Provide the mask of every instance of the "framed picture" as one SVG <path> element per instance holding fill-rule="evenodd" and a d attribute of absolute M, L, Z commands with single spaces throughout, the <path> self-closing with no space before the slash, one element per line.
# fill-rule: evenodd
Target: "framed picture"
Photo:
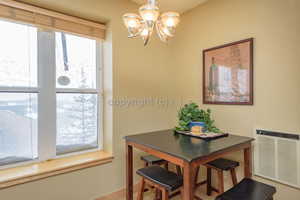
<path fill-rule="evenodd" d="M 203 103 L 206 104 L 240 105 L 253 105 L 253 38 L 248 39 L 228 44 L 208 49 L 203 51 Z"/>

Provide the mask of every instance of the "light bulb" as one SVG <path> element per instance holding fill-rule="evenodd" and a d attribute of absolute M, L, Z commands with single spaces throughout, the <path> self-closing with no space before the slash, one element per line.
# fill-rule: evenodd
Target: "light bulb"
<path fill-rule="evenodd" d="M 147 36 L 149 34 L 149 30 L 146 28 L 142 30 L 141 35 L 142 36 Z"/>
<path fill-rule="evenodd" d="M 129 33 L 129 37 L 135 37 L 139 35 L 142 30 L 142 24 L 140 16 L 136 15 L 138 14 L 130 13 L 128 13 L 124 15 L 123 18 L 124 23 L 127 28 Z"/>
<path fill-rule="evenodd" d="M 166 42 L 167 42 L 169 38 L 168 35 L 167 36 L 163 30 L 161 22 L 162 21 L 158 21 L 156 24 L 156 28 L 158 35 L 161 40 L 161 41 Z"/>
<path fill-rule="evenodd" d="M 124 23 L 125 24 L 127 28 L 138 28 L 136 27 L 140 26 L 141 22 L 139 21 L 141 21 L 140 17 L 136 14 L 132 13 L 127 13 L 129 14 L 125 14 L 123 17 Z"/>
<path fill-rule="evenodd" d="M 158 19 L 159 15 L 159 10 L 157 6 L 149 5 L 151 4 L 147 4 L 145 5 L 141 7 L 140 7 L 139 11 L 141 16 L 143 20 L 149 23 L 153 23 Z"/>
<path fill-rule="evenodd" d="M 155 13 L 149 12 L 145 12 L 143 16 L 144 20 L 147 21 L 155 21 L 156 19 Z"/>
<path fill-rule="evenodd" d="M 161 15 L 161 20 L 164 26 L 169 27 L 175 27 L 179 24 L 180 18 L 179 20 L 180 15 L 178 13 L 174 12 L 166 12 Z"/>
<path fill-rule="evenodd" d="M 128 21 L 128 27 L 133 28 L 137 27 L 138 24 L 136 20 L 131 19 L 131 20 Z"/>
<path fill-rule="evenodd" d="M 164 34 L 169 35 L 167 36 L 171 36 L 170 31 L 169 32 L 168 28 L 164 27 L 162 30 Z"/>
<path fill-rule="evenodd" d="M 173 18 L 168 18 L 167 20 L 166 18 L 165 24 L 166 26 L 171 27 L 175 26 L 175 22 Z"/>

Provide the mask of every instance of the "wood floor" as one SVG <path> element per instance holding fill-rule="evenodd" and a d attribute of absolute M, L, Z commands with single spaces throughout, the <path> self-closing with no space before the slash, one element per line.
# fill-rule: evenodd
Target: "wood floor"
<path fill-rule="evenodd" d="M 107 196 L 101 197 L 95 200 L 126 200 L 126 194 L 125 190 L 122 190 L 111 194 Z M 201 185 L 203 186 L 198 187 L 196 191 L 196 195 L 200 197 L 204 200 L 214 200 L 217 195 L 214 191 L 211 196 L 206 196 L 206 185 Z M 232 187 L 232 185 L 230 173 L 224 173 L 225 187 L 225 191 L 230 188 Z M 202 181 L 206 179 L 206 168 L 202 166 L 199 175 L 199 180 L 197 181 Z M 151 189 L 150 191 L 144 193 L 144 200 L 153 200 L 154 198 L 154 193 Z M 242 179 L 243 175 L 243 165 L 241 165 L 241 166 L 237 168 L 241 169 L 237 171 L 238 178 L 239 182 Z M 134 185 L 134 200 L 136 200 L 138 185 Z M 170 200 L 181 200 L 180 195 L 176 196 Z M 213 186 L 217 186 L 217 182 L 214 180 L 217 180 L 213 178 L 212 182 Z M 174 166 L 169 166 L 169 169 L 174 171 L 176 170 Z M 214 169 L 212 173 L 216 178 L 216 174 Z"/>
<path fill-rule="evenodd" d="M 277 190 L 277 192 L 275 195 L 274 200 L 299 200 L 299 189 L 291 187 L 262 178 L 260 177 L 254 176 L 253 178 L 258 181 L 267 184 L 275 186 Z M 107 196 L 94 199 L 92 200 L 126 200 L 126 195 L 125 190 L 120 190 L 122 191 L 116 192 Z M 204 185 L 197 189 L 196 193 L 204 200 L 214 200 L 216 195 L 217 194 L 213 193 L 213 196 L 209 197 L 205 195 L 206 191 L 206 185 Z M 225 191 L 232 187 L 232 183 L 230 173 L 226 172 L 225 174 L 224 172 L 225 187 Z M 241 166 L 237 168 L 237 171 L 238 181 L 241 181 L 244 176 L 243 173 L 243 163 L 241 163 Z M 145 197 L 144 200 L 153 200 L 153 193 L 150 191 L 145 193 Z M 200 181 L 204 180 L 206 177 L 205 171 L 206 172 L 205 168 L 202 168 L 201 172 L 199 177 Z M 134 199 L 135 200 L 136 200 L 137 191 L 135 186 Z M 170 200 L 180 200 L 180 196 L 175 197 Z M 213 178 L 213 185 L 216 186 L 217 184 L 215 180 Z M 213 171 L 213 176 L 217 176 L 216 175 Z"/>
<path fill-rule="evenodd" d="M 274 183 L 274 182 L 263 179 L 258 177 L 254 177 L 255 180 L 268 184 L 276 186 L 278 190 L 277 194 L 275 194 L 274 200 L 286 199 L 287 198 L 280 197 L 280 194 L 284 196 L 284 194 L 289 194 L 290 190 L 299 190 L 278 184 Z M 107 196 L 101 197 L 95 200 L 126 200 L 126 195 L 125 190 L 121 190 L 121 191 L 116 192 Z M 196 194 L 204 200 L 214 200 L 217 195 L 216 193 L 213 193 L 212 196 L 207 196 L 206 193 L 206 185 L 203 185 L 197 189 Z M 144 200 L 153 200 L 154 198 L 154 192 L 150 191 L 149 191 L 145 193 L 144 194 Z M 225 186 L 225 190 L 230 189 L 228 188 L 232 187 L 230 180 L 230 177 L 225 175 L 225 177 L 224 177 L 226 181 Z M 181 200 L 180 195 L 170 199 L 173 200 Z M 135 187 L 134 196 L 134 200 L 136 200 L 137 192 L 137 187 Z M 290 200 L 295 200 L 300 198 L 297 197 L 293 197 L 291 196 Z M 296 195 L 295 191 L 293 194 L 295 193 Z"/>
<path fill-rule="evenodd" d="M 125 190 L 121 190 L 121 191 L 116 192 L 107 196 L 102 197 L 95 200 L 126 200 L 126 195 Z M 215 199 L 216 193 L 215 193 L 211 196 L 209 196 L 205 195 L 206 191 L 206 185 L 203 185 L 197 189 L 196 194 L 200 197 L 205 200 L 213 200 Z M 144 200 L 153 200 L 154 198 L 154 191 L 150 190 L 144 193 Z M 134 200 L 136 200 L 137 192 L 137 186 L 135 186 L 134 193 Z M 171 199 L 173 200 L 181 200 L 180 195 L 177 196 L 173 198 Z"/>

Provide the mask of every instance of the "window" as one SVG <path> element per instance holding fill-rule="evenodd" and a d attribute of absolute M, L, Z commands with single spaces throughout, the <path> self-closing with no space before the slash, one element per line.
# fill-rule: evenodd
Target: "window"
<path fill-rule="evenodd" d="M 102 117 L 101 113 L 102 97 L 100 65 L 100 42 L 93 40 L 60 32 L 44 31 L 31 26 L 4 21 L 0 21 L 0 118 L 0 166 L 15 164 L 19 162 L 29 162 L 47 160 L 64 154 L 82 152 L 88 150 L 97 150 L 101 148 L 101 123 Z"/>
<path fill-rule="evenodd" d="M 56 82 L 57 93 L 56 97 L 57 107 L 57 153 L 60 154 L 97 147 L 98 134 L 97 133 L 97 119 L 98 113 L 97 98 L 96 55 L 96 43 L 92 40 L 62 33 L 56 33 Z"/>

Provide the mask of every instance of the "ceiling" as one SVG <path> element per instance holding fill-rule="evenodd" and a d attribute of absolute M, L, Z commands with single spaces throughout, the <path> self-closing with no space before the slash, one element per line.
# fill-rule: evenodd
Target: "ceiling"
<path fill-rule="evenodd" d="M 158 4 L 161 10 L 166 11 L 176 11 L 180 13 L 186 12 L 187 11 L 199 5 L 204 3 L 209 0 L 157 0 L 158 2 Z M 146 0 L 130 0 L 142 5 L 146 3 L 148 1 Z"/>

